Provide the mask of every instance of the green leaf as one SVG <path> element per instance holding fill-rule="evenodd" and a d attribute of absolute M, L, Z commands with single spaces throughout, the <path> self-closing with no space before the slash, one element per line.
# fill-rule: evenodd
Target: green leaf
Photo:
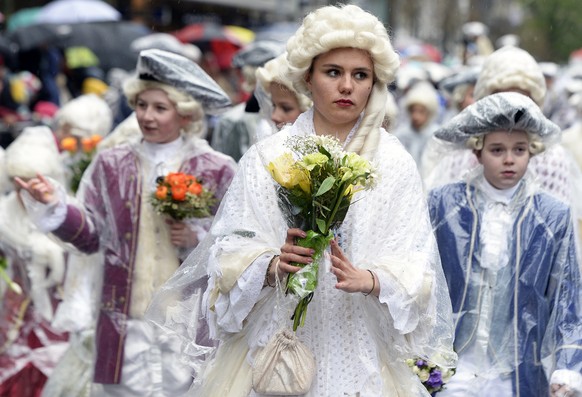
<path fill-rule="evenodd" d="M 336 178 L 332 176 L 329 176 L 323 181 L 316 194 L 315 193 L 315 197 L 323 195 L 325 193 L 330 190 L 333 186 L 336 180 Z"/>
<path fill-rule="evenodd" d="M 322 234 L 326 234 L 326 223 L 325 221 L 321 219 L 317 219 L 316 221 L 318 228 Z"/>

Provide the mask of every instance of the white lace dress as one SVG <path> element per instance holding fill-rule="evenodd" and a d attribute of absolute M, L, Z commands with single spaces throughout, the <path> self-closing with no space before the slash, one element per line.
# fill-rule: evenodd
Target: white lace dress
<path fill-rule="evenodd" d="M 311 391 L 305 395 L 310 397 L 337 396 L 429 396 L 418 379 L 406 365 L 405 360 L 417 355 L 433 358 L 443 364 L 453 365 L 456 357 L 452 350 L 451 307 L 416 165 L 397 139 L 380 129 L 379 145 L 373 160 L 381 179 L 375 190 L 358 193 L 337 235 L 341 246 L 355 266 L 375 270 L 381 287 L 380 298 L 335 289 L 336 279 L 329 271 L 328 258 L 319 273 L 319 284 L 307 311 L 305 326 L 297 329 L 297 336 L 314 352 L 317 368 Z M 290 315 L 296 302 L 292 297 L 285 297 L 281 308 L 275 308 L 276 299 L 274 289 L 263 286 L 265 270 L 272 256 L 279 253 L 289 226 L 279 206 L 274 182 L 264 166 L 285 150 L 284 141 L 290 135 L 313 133 L 312 112 L 306 112 L 293 125 L 253 146 L 239 162 L 239 171 L 223 201 L 209 237 L 188 259 L 179 271 L 162 290 L 150 308 L 149 318 L 171 331 L 185 330 L 184 335 L 191 341 L 184 348 L 197 375 L 196 384 L 189 394 L 195 396 L 258 396 L 252 389 L 251 374 L 254 356 L 284 322 L 290 324 Z M 220 347 L 212 353 L 192 343 L 199 305 L 201 311 L 207 314 L 212 335 L 220 341 Z M 209 286 L 203 300 L 200 292 L 186 295 L 181 303 L 168 298 L 178 290 L 189 289 L 192 280 L 205 272 L 210 275 Z M 201 362 L 201 356 L 211 358 Z"/>

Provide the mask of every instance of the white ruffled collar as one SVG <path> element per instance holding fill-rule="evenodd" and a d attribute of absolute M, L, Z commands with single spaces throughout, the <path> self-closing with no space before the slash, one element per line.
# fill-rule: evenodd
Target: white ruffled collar
<path fill-rule="evenodd" d="M 164 162 L 169 162 L 176 154 L 184 144 L 183 138 L 181 136 L 173 141 L 165 143 L 154 143 L 146 141 L 142 141 L 143 152 L 154 164 L 158 164 Z"/>
<path fill-rule="evenodd" d="M 489 183 L 486 178 L 482 177 L 478 182 L 481 189 L 487 200 L 490 201 L 507 205 L 510 203 L 515 193 L 518 189 L 520 185 L 520 182 L 513 187 L 506 189 L 498 189 Z"/>

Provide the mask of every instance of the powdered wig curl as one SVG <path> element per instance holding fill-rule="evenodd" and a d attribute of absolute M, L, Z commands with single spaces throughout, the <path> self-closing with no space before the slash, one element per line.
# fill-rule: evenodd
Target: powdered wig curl
<path fill-rule="evenodd" d="M 185 132 L 200 135 L 205 130 L 204 111 L 202 105 L 191 96 L 169 85 L 155 81 L 139 79 L 140 78 L 130 78 L 123 86 L 124 93 L 131 108 L 135 109 L 137 97 L 141 92 L 151 89 L 160 89 L 167 93 L 169 99 L 176 105 L 176 109 L 179 115 L 186 117 L 191 117 L 191 121 L 185 129 Z"/>
<path fill-rule="evenodd" d="M 488 95 L 498 92 L 508 91 L 514 89 L 519 89 L 525 92 L 535 102 L 540 106 L 543 105 L 546 92 L 546 86 L 545 79 L 540 66 L 534 58 L 525 50 L 515 47 L 507 46 L 499 49 L 486 58 L 476 83 L 474 92 L 474 96 L 476 100 L 480 99 Z"/>
<path fill-rule="evenodd" d="M 533 156 L 539 154 L 545 150 L 546 146 L 540 139 L 538 135 L 534 134 L 528 133 L 528 139 L 529 143 L 528 148 L 529 153 Z M 484 140 L 485 134 L 481 134 L 479 135 L 475 135 L 468 138 L 465 144 L 470 149 L 478 151 L 482 150 L 484 146 Z"/>

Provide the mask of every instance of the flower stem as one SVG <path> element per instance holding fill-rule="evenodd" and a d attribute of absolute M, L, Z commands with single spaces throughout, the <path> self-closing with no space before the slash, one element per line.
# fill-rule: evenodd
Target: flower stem
<path fill-rule="evenodd" d="M 2 267 L 0 267 L 0 275 L 5 281 L 12 290 L 19 295 L 22 294 L 22 290 L 20 286 L 16 283 L 10 279 L 8 275 Z"/>
<path fill-rule="evenodd" d="M 340 206 L 342 201 L 342 197 L 347 186 L 348 182 L 344 182 L 340 187 L 337 192 L 337 195 L 335 199 L 335 203 L 334 207 L 331 212 L 326 223 L 326 230 L 322 232 L 325 236 L 327 234 L 330 228 L 332 223 L 334 222 L 336 214 Z"/>

